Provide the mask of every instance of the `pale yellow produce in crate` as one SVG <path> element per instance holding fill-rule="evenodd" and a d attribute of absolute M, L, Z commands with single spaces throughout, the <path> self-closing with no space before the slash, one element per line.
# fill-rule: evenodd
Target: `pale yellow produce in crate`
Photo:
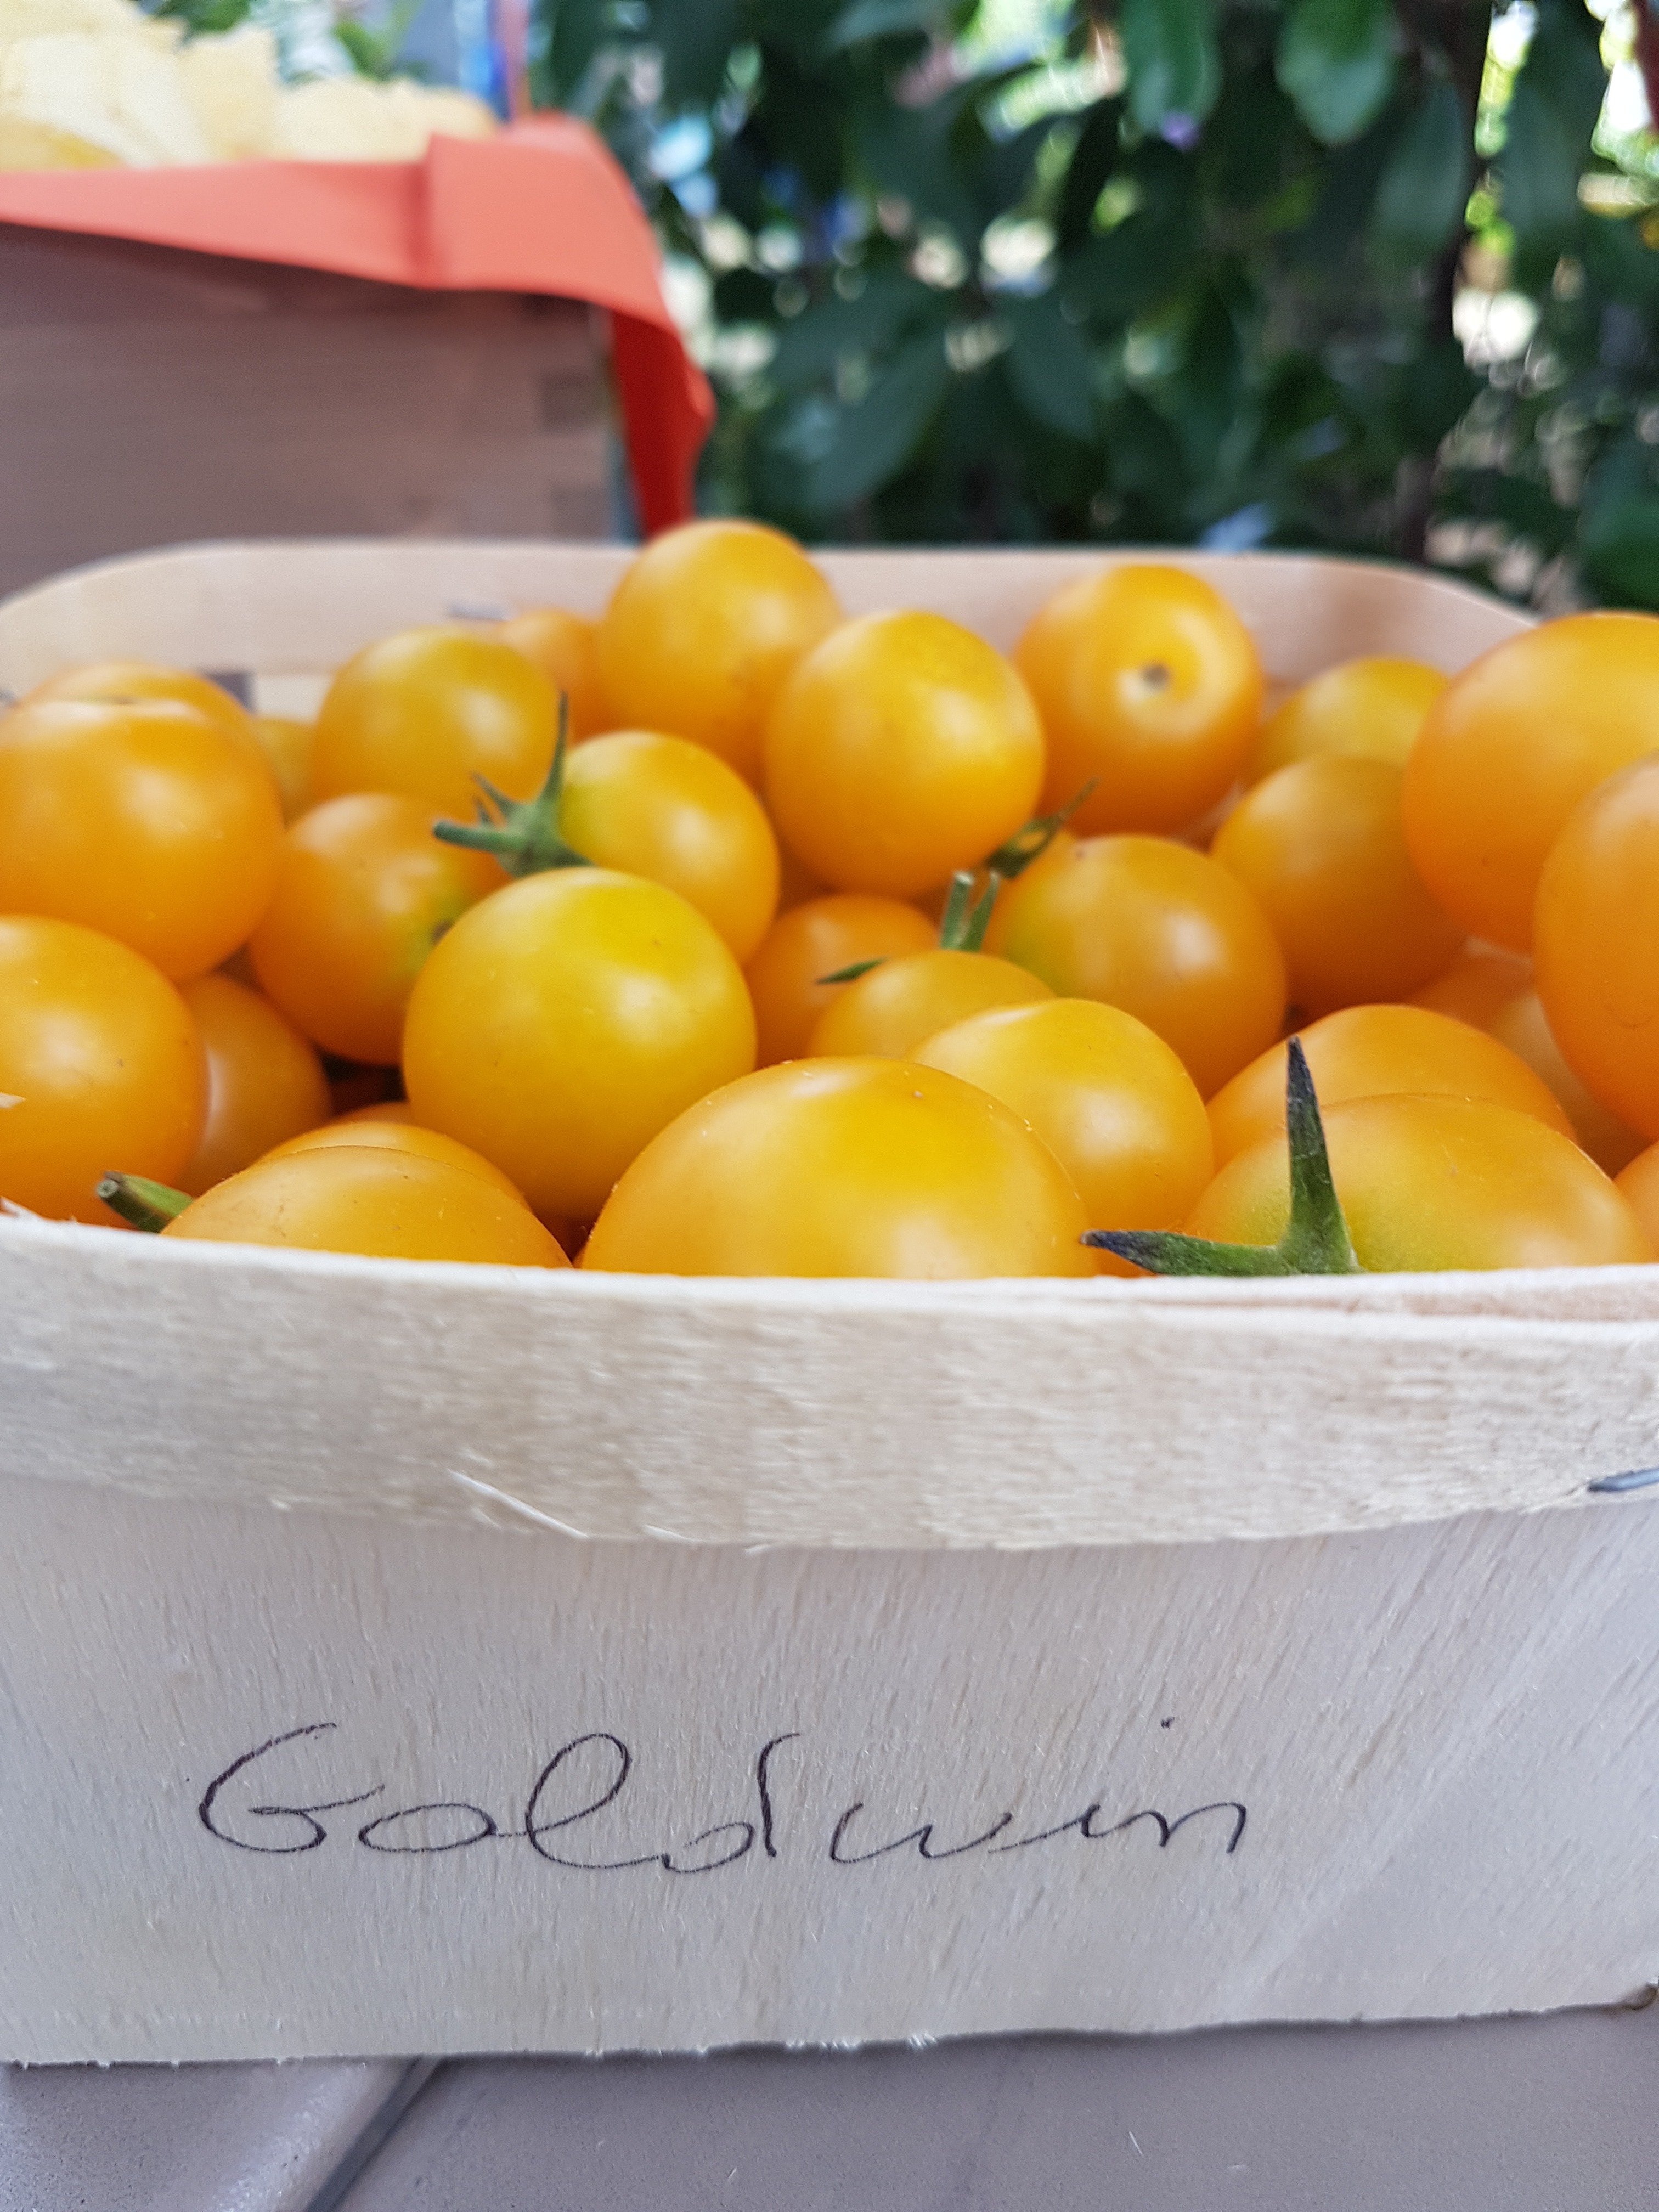
<path fill-rule="evenodd" d="M 1659 1269 L 1241 1283 L 693 1282 L 403 1265 L 169 1243 L 17 1219 L 0 1224 L 0 2057 L 59 2060 L 663 2047 L 1535 2009 L 1627 1999 L 1659 1978 L 1658 1489 L 1589 1487 L 1659 1462 Z M 81 573 L 0 606 L 0 684 L 18 690 L 73 660 L 131 654 L 252 674 L 265 704 L 305 705 L 332 665 L 374 635 L 465 605 L 601 606 L 628 556 L 621 548 L 334 544 L 193 549 Z M 1451 670 L 1517 627 L 1514 613 L 1439 580 L 1316 558 L 1182 556 L 1233 599 L 1282 683 L 1358 652 L 1412 653 Z M 1092 553 L 828 554 L 848 609 L 932 605 L 1010 645 L 1031 611 Z"/>

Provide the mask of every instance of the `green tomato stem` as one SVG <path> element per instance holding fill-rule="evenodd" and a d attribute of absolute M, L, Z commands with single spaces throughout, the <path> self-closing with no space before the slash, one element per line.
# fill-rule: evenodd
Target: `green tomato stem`
<path fill-rule="evenodd" d="M 1003 878 L 993 869 L 982 893 L 975 899 L 975 872 L 960 869 L 953 876 L 939 927 L 938 943 L 941 949 L 972 951 L 981 951 Z"/>
<path fill-rule="evenodd" d="M 134 1228 L 149 1233 L 160 1233 L 192 1203 L 189 1195 L 149 1178 L 112 1172 L 102 1178 L 96 1187 L 96 1195 L 118 1216 Z"/>
<path fill-rule="evenodd" d="M 477 821 L 469 824 L 443 819 L 434 825 L 434 835 L 442 842 L 491 854 L 511 876 L 520 878 L 563 867 L 590 866 L 590 860 L 565 841 L 559 830 L 568 741 L 569 705 L 568 695 L 560 692 L 557 735 L 552 764 L 542 789 L 530 801 L 514 801 L 480 775 L 473 778 L 481 793 Z"/>
<path fill-rule="evenodd" d="M 1272 1248 L 1234 1245 L 1167 1231 L 1086 1231 L 1081 1241 L 1086 1245 L 1108 1250 L 1154 1274 L 1214 1277 L 1256 1277 L 1362 1273 L 1336 1191 L 1315 1086 L 1300 1039 L 1292 1036 L 1287 1048 L 1286 1127 L 1290 1173 L 1290 1213 L 1284 1236 Z"/>
<path fill-rule="evenodd" d="M 1097 787 L 1098 777 L 1091 778 L 1063 806 L 1049 815 L 1031 818 L 981 864 L 1004 881 L 1013 880 L 1037 860 Z"/>

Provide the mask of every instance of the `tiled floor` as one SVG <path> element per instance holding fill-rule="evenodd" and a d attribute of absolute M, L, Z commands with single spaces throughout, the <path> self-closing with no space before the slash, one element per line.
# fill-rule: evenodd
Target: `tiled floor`
<path fill-rule="evenodd" d="M 430 2069 L 356 2065 L 0 2072 L 0 2212 L 1650 2212 L 1659 2201 L 1659 2005 L 1648 2010 L 1452 2025 L 1238 2031 L 1163 2039 L 1010 2040 L 836 2055 L 754 2051 L 690 2059 L 466 2063 Z"/>

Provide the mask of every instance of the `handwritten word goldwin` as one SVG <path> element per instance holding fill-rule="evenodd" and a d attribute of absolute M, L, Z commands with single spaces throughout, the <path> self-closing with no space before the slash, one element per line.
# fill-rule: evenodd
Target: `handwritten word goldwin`
<path fill-rule="evenodd" d="M 381 1856 L 433 1856 L 510 1841 L 521 1842 L 547 1864 L 587 1873 L 614 1873 L 653 1866 L 672 1875 L 704 1875 L 732 1867 L 757 1849 L 767 1860 L 782 1856 L 773 1762 L 784 1746 L 802 1742 L 799 1731 L 773 1736 L 760 1747 L 752 1771 L 752 1796 L 740 1816 L 703 1830 L 684 1842 L 618 1856 L 603 1856 L 583 1826 L 621 1800 L 635 1765 L 631 1749 L 617 1735 L 596 1730 L 573 1738 L 553 1753 L 535 1776 L 519 1823 L 504 1825 L 485 1807 L 465 1799 L 431 1801 L 387 1810 L 387 1785 L 378 1783 L 353 1794 L 311 1802 L 245 1802 L 244 1791 L 260 1788 L 259 1764 L 283 1747 L 331 1734 L 338 1724 L 326 1720 L 275 1735 L 233 1760 L 208 1786 L 197 1808 L 202 1826 L 218 1840 L 239 1850 L 266 1855 L 296 1855 L 321 1848 L 339 1832 L 321 1816 L 377 1808 L 355 1828 L 355 1844 Z M 939 1839 L 933 1820 L 886 1838 L 860 1799 L 842 1811 L 827 1838 L 827 1856 L 836 1866 L 850 1868 L 910 1849 L 929 1862 L 1021 1852 L 1069 1837 L 1091 1843 L 1147 1827 L 1163 1850 L 1188 1825 L 1218 1815 L 1210 1830 L 1229 1856 L 1237 1850 L 1247 1826 L 1247 1807 L 1237 1800 L 1214 1801 L 1172 1815 L 1148 1806 L 1111 1817 L 1098 1800 L 1065 1819 L 1020 1833 L 1012 1810 L 960 1839 Z M 225 1794 L 237 1783 L 235 1802 Z"/>

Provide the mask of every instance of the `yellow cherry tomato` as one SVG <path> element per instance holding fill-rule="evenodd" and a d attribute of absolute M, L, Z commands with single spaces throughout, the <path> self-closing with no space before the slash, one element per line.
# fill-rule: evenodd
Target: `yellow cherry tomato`
<path fill-rule="evenodd" d="M 799 664 L 777 695 L 765 734 L 764 791 L 781 836 L 811 872 L 836 889 L 908 897 L 923 894 L 991 854 L 1030 817 L 1043 778 L 1043 738 L 1036 708 L 1012 666 L 987 642 L 938 614 L 915 612 L 868 617 L 843 625 Z"/>
<path fill-rule="evenodd" d="M 1060 996 L 1093 998 L 1135 1015 L 1173 1048 L 1204 1096 L 1212 1093 L 1279 1034 L 1285 1005 L 1285 961 L 1267 921 L 1254 895 L 1218 861 L 1171 840 L 1117 836 L 1069 842 L 1057 860 L 1040 861 L 1004 890 L 992 919 L 987 945 L 1037 975 Z"/>
<path fill-rule="evenodd" d="M 384 1110 L 369 1109 L 313 1127 L 270 1149 L 264 1158 L 276 1158 L 310 1151 L 336 1147 L 383 1149 L 433 1158 L 473 1173 L 523 1204 L 523 1194 L 503 1172 L 476 1151 L 439 1132 L 423 1128 L 406 1115 L 387 1118 Z"/>
<path fill-rule="evenodd" d="M 944 1028 L 992 1007 L 1027 1005 L 1053 998 L 1051 988 L 1026 969 L 986 953 L 935 946 L 888 959 L 838 991 L 812 1028 L 806 1049 L 813 1056 L 877 1055 L 905 1060 L 922 1041 Z"/>
<path fill-rule="evenodd" d="M 0 915 L 0 1196 L 42 1216 L 107 1224 L 114 1219 L 94 1194 L 102 1176 L 118 1169 L 174 1185 L 198 1141 L 207 1104 L 206 1066 L 200 1036 L 179 990 L 151 963 L 122 943 L 71 922 L 47 917 Z"/>
<path fill-rule="evenodd" d="M 264 749 L 250 712 L 222 685 L 198 673 L 135 660 L 115 660 L 80 665 L 64 671 L 27 695 L 28 700 L 61 699 L 118 706 L 145 701 L 181 703 L 197 708 L 255 757 L 263 757 Z"/>
<path fill-rule="evenodd" d="M 555 690 L 568 699 L 570 741 L 577 744 L 616 726 L 606 702 L 599 670 L 596 622 L 560 608 L 544 607 L 527 611 L 501 623 L 494 635 L 524 654 L 544 672 Z"/>
<path fill-rule="evenodd" d="M 717 753 L 751 781 L 758 778 L 763 728 L 778 688 L 797 660 L 830 632 L 842 617 L 830 586 L 797 544 L 775 530 L 747 521 L 696 522 L 661 534 L 639 555 L 620 583 L 598 629 L 598 661 L 605 697 L 618 725 L 673 732 Z"/>
<path fill-rule="evenodd" d="M 1048 744 L 1043 806 L 1057 809 L 1094 778 L 1097 787 L 1074 817 L 1079 830 L 1176 830 L 1206 813 L 1234 783 L 1259 725 L 1264 688 L 1261 663 L 1248 630 L 1227 602 L 1206 583 L 1173 566 L 1131 562 L 1086 575 L 1058 592 L 1030 623 L 1016 650 L 1015 661 L 1036 701 Z"/>
<path fill-rule="evenodd" d="M 1395 1271 L 1598 1266 L 1650 1261 L 1654 1253 L 1629 1202 L 1570 1139 L 1531 1116 L 1486 1101 L 1441 1096 L 1397 1095 L 1352 1100 L 1328 1107 L 1323 1116 L 1333 1176 L 1360 1266 L 1370 1270 Z M 1283 1235 L 1289 1211 L 1287 1147 L 1277 1132 L 1236 1155 L 1224 1166 L 1186 1221 L 1188 1233 L 1222 1242 L 1271 1246 Z"/>
<path fill-rule="evenodd" d="M 253 732 L 276 782 L 285 822 L 292 823 L 313 805 L 311 768 L 315 725 L 297 719 L 260 714 L 252 718 Z"/>
<path fill-rule="evenodd" d="M 1659 1144 L 1645 1148 L 1626 1164 L 1615 1177 L 1617 1188 L 1633 1210 L 1650 1245 L 1659 1253 Z"/>
<path fill-rule="evenodd" d="M 556 733 L 556 702 L 552 685 L 538 666 L 500 638 L 456 624 L 408 630 L 372 645 L 345 663 L 334 678 L 319 714 L 313 748 L 312 785 L 317 802 L 358 793 L 394 793 L 421 799 L 447 815 L 471 820 L 478 794 L 475 779 L 481 775 L 512 799 L 527 799 L 541 788 L 551 764 Z"/>
<path fill-rule="evenodd" d="M 675 891 L 639 878 L 574 867 L 525 878 L 470 910 L 444 938 L 418 976 L 406 1016 L 403 1066 L 409 1102 L 419 1122 L 458 1138 L 497 1164 L 540 1213 L 592 1219 L 618 1176 L 653 1136 L 693 1102 L 754 1066 L 755 1018 L 741 970 L 714 927 Z"/>
<path fill-rule="evenodd" d="M 57 915 L 116 937 L 177 980 L 214 968 L 246 940 L 268 902 L 276 877 L 283 827 L 276 786 L 258 751 L 192 704 L 161 696 L 116 702 L 38 697 L 13 709 L 0 725 L 0 909 Z"/>
<path fill-rule="evenodd" d="M 1005 1105 L 950 1074 L 889 1059 L 804 1060 L 763 1070 L 706 1098 L 665 1128 L 624 1174 L 595 1225 L 581 1263 L 588 1270 L 649 1273 L 945 1279 L 1092 1274 L 1091 1257 L 1079 1241 L 1087 1224 L 1082 1201 L 1059 1160 Z"/>
<path fill-rule="evenodd" d="M 858 894 L 834 894 L 806 901 L 779 916 L 745 970 L 757 1014 L 759 1064 L 764 1066 L 802 1056 L 818 1018 L 848 985 L 827 983 L 821 979 L 865 961 L 924 951 L 935 946 L 936 928 L 917 908 L 897 901 Z"/>
<path fill-rule="evenodd" d="M 1328 753 L 1281 768 L 1248 793 L 1218 830 L 1210 852 L 1255 894 L 1285 953 L 1291 1002 L 1315 1017 L 1337 1006 L 1402 996 L 1450 964 L 1463 942 L 1463 928 L 1439 907 L 1416 873 L 1406 848 L 1401 811 L 1401 769 L 1381 760 Z"/>
<path fill-rule="evenodd" d="M 1300 1038 L 1322 1107 L 1370 1097 L 1399 1094 L 1443 1095 L 1492 1103 L 1528 1115 L 1565 1136 L 1573 1134 L 1567 1114 L 1540 1077 L 1505 1045 L 1464 1021 L 1414 1006 L 1376 1005 L 1340 1010 L 1301 1030 Z M 1218 1164 L 1285 1127 L 1286 1046 L 1279 1042 L 1263 1053 L 1210 1100 L 1209 1111 Z"/>
<path fill-rule="evenodd" d="M 1203 1102 L 1176 1054 L 1146 1025 L 1119 1009 L 1089 1000 L 1053 1000 L 1048 1002 L 981 1012 L 942 1030 L 917 1046 L 913 1059 L 971 1082 L 1008 1106 L 1054 1151 L 1076 1185 L 1092 1226 L 1128 1229 L 1177 1229 L 1212 1177 L 1213 1145 Z M 1132 1274 L 1139 1271 L 1101 1251 L 1095 1256 L 1106 1272 Z"/>
<path fill-rule="evenodd" d="M 270 1158 L 216 1185 L 168 1224 L 161 1234 L 179 1239 L 274 1246 L 398 1259 L 561 1267 L 569 1264 L 556 1240 L 519 1200 L 465 1167 L 405 1150 L 367 1146 L 318 1147 Z"/>
<path fill-rule="evenodd" d="M 1609 1175 L 1616 1176 L 1644 1147 L 1644 1139 L 1623 1124 L 1594 1097 L 1570 1067 L 1553 1036 L 1535 989 L 1531 960 L 1498 949 L 1472 943 L 1443 975 L 1411 995 L 1411 1003 L 1456 1017 L 1487 1031 L 1519 1056 L 1543 1080 L 1565 1110 L 1579 1146 Z"/>
<path fill-rule="evenodd" d="M 780 866 L 777 842 L 765 813 L 750 785 L 714 752 L 678 738 L 629 730 L 594 738 L 568 757 L 560 812 L 560 832 L 570 845 L 597 866 L 646 877 L 675 890 L 711 922 L 741 963 L 753 955 L 772 922 L 778 900 Z"/>
<path fill-rule="evenodd" d="M 1537 987 L 1550 1027 L 1571 1068 L 1605 1108 L 1647 1137 L 1659 1136 L 1659 759 L 1647 759 L 1600 786 L 1573 812 L 1547 857 L 1540 883 L 1534 919 Z"/>
<path fill-rule="evenodd" d="M 1334 754 L 1376 759 L 1402 769 L 1428 711 L 1446 688 L 1449 678 L 1438 670 L 1414 659 L 1365 656 L 1330 667 L 1272 706 L 1244 768 L 1243 781 L 1250 786 L 1295 762 Z"/>
<path fill-rule="evenodd" d="M 288 831 L 272 896 L 248 949 L 261 988 L 300 1029 L 331 1052 L 350 1059 L 391 1066 L 400 1056 L 404 1010 L 415 980 L 434 945 L 467 909 L 507 881 L 502 871 L 487 854 L 442 843 L 432 834 L 439 812 L 424 802 L 394 794 L 362 793 L 327 802 L 309 812 Z"/>
<path fill-rule="evenodd" d="M 1546 856 L 1577 804 L 1605 779 L 1659 746 L 1659 617 L 1600 611 L 1571 616 L 1522 634 L 1493 648 L 1454 680 L 1429 713 L 1407 763 L 1404 793 L 1405 836 L 1417 870 L 1440 903 L 1480 938 L 1523 951 L 1531 945 L 1534 901 Z"/>
<path fill-rule="evenodd" d="M 193 1195 L 248 1166 L 278 1144 L 327 1120 L 331 1098 L 321 1060 L 311 1044 L 264 997 L 217 972 L 185 984 L 181 993 L 199 1031 L 207 1060 L 208 1096 L 206 1120 L 195 1151 L 176 1178 L 175 1187 Z"/>

